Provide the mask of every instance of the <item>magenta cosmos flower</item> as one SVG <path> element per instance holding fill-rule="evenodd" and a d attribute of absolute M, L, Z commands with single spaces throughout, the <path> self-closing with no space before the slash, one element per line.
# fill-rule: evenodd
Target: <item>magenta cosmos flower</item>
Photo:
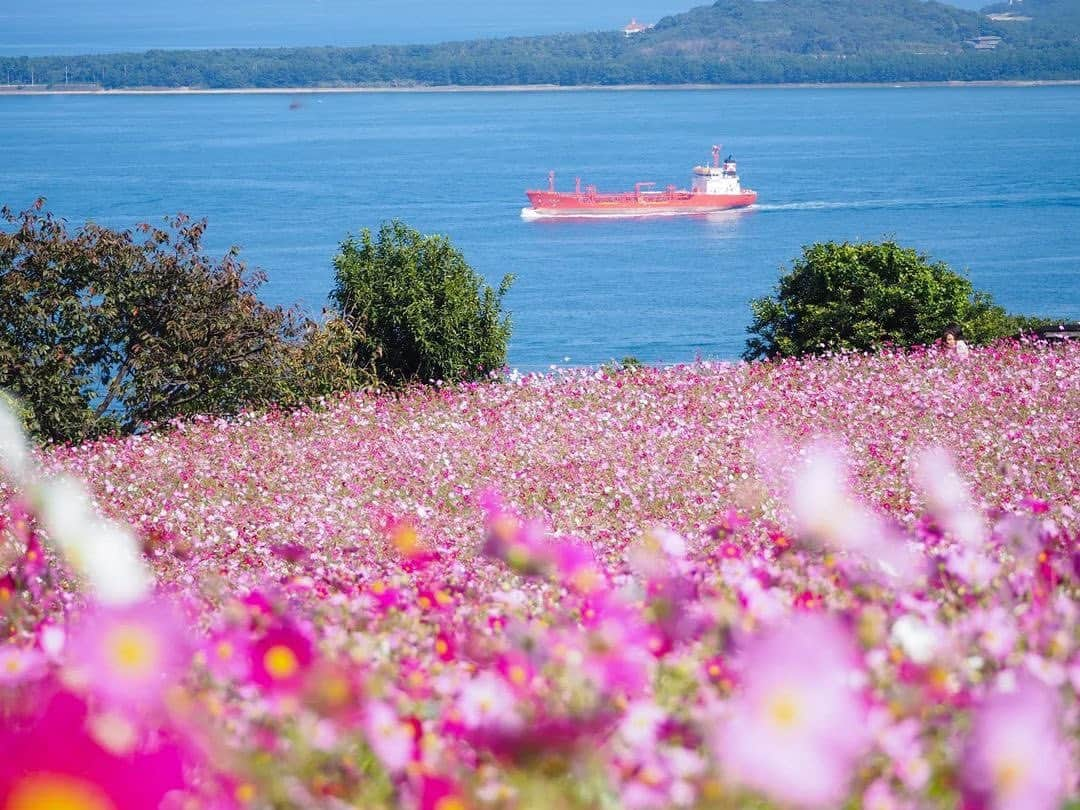
<path fill-rule="evenodd" d="M 166 688 L 177 680 L 191 660 L 191 652 L 176 615 L 169 604 L 159 601 L 151 601 L 125 607 L 97 607 L 74 628 L 68 650 L 71 669 L 87 688 L 114 705 L 142 711 L 160 706 Z"/>
<path fill-rule="evenodd" d="M 78 697 L 63 693 L 54 697 L 41 717 L 28 728 L 0 728 L 0 799 L 0 808 L 7 810 L 45 810 L 50 807 L 68 810 L 157 810 L 168 792 L 184 788 L 183 771 L 184 759 L 180 747 L 171 743 L 159 743 L 153 751 L 142 748 L 121 757 L 104 748 L 90 733 L 86 706 Z"/>
<path fill-rule="evenodd" d="M 254 682 L 271 691 L 284 692 L 296 692 L 303 686 L 304 680 L 313 663 L 314 655 L 312 642 L 301 630 L 291 624 L 284 623 L 269 629 L 251 648 L 251 677 Z"/>
<path fill-rule="evenodd" d="M 841 805 L 853 771 L 868 742 L 865 730 L 865 705 L 851 684 L 856 674 L 856 654 L 848 634 L 833 619 L 817 614 L 796 614 L 785 626 L 767 632 L 747 643 L 741 657 L 741 688 L 733 699 L 729 715 L 718 739 L 722 765 L 732 778 L 783 803 L 801 807 L 835 807 Z"/>

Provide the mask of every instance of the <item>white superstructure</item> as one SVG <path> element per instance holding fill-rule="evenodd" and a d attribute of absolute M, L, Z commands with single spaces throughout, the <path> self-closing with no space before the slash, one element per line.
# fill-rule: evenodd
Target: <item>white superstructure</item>
<path fill-rule="evenodd" d="M 729 156 L 721 165 L 720 160 L 720 146 L 712 146 L 713 166 L 694 166 L 693 173 L 691 191 L 698 194 L 721 195 L 742 193 L 741 185 L 737 172 L 736 162 Z"/>

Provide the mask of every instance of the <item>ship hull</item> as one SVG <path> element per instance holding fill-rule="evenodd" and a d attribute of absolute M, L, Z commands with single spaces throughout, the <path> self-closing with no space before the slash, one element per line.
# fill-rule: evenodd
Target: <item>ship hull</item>
<path fill-rule="evenodd" d="M 535 217 L 612 217 L 653 216 L 679 214 L 702 214 L 748 207 L 756 202 L 757 196 L 755 192 L 747 190 L 739 194 L 706 194 L 683 191 L 672 191 L 614 194 L 584 194 L 543 191 L 526 191 L 531 207 L 523 210 L 523 215 Z"/>

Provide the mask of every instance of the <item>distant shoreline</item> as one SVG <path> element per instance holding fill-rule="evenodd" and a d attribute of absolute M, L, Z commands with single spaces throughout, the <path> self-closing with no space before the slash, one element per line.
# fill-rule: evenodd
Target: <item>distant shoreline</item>
<path fill-rule="evenodd" d="M 477 93 L 552 92 L 641 91 L 784 89 L 918 88 L 933 87 L 961 88 L 980 87 L 1021 87 L 1080 86 L 1080 79 L 1070 80 L 1015 80 L 981 81 L 809 83 L 755 84 L 689 84 L 667 85 L 638 84 L 620 85 L 504 85 L 372 86 L 301 87 L 281 88 L 225 88 L 157 87 L 108 89 L 84 86 L 71 88 L 0 85 L 0 96 L 72 95 L 107 96 L 142 95 L 294 95 L 360 93 Z"/>

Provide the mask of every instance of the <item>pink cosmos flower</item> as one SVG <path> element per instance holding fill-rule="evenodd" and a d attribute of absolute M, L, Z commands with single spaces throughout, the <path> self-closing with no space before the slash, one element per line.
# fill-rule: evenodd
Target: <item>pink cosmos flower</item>
<path fill-rule="evenodd" d="M 200 647 L 200 659 L 212 675 L 223 680 L 241 681 L 248 677 L 251 665 L 250 641 L 247 635 L 234 628 L 225 627 L 212 633 Z"/>
<path fill-rule="evenodd" d="M 359 725 L 362 719 L 362 700 L 363 684 L 360 671 L 349 662 L 321 659 L 312 668 L 305 678 L 303 697 L 306 705 L 326 718 L 332 719 L 340 727 L 351 728 Z"/>
<path fill-rule="evenodd" d="M 0 760 L 0 806 L 8 810 L 44 810 L 49 807 L 70 810 L 158 810 L 166 794 L 184 787 L 183 768 L 185 757 L 179 746 L 169 741 L 159 741 L 154 749 L 142 748 L 121 757 L 106 749 L 88 732 L 87 705 L 72 695 L 63 693 L 54 697 L 42 715 L 28 728 L 0 727 L 0 750 L 5 754 Z"/>
<path fill-rule="evenodd" d="M 717 655 L 706 660 L 702 665 L 704 674 L 707 679 L 717 687 L 725 692 L 733 688 L 737 682 L 736 677 L 728 665 L 723 656 Z"/>
<path fill-rule="evenodd" d="M 906 810 L 911 806 L 907 803 L 897 798 L 889 786 L 886 780 L 879 779 L 869 785 L 862 797 L 862 810 Z"/>
<path fill-rule="evenodd" d="M 21 562 L 23 578 L 27 580 L 33 579 L 43 573 L 47 567 L 47 563 L 42 545 L 36 534 L 30 533 Z"/>
<path fill-rule="evenodd" d="M 841 804 L 853 771 L 868 742 L 865 727 L 866 709 L 851 684 L 857 658 L 850 637 L 834 620 L 817 614 L 797 614 L 784 626 L 749 641 L 741 656 L 742 687 L 731 702 L 730 713 L 718 739 L 721 763 L 731 778 L 787 804 L 809 807 L 829 807 Z"/>
<path fill-rule="evenodd" d="M 1024 677 L 1014 692 L 993 694 L 976 710 L 962 765 L 962 775 L 966 794 L 974 806 L 996 810 L 1057 810 L 1065 797 L 1066 745 L 1060 727 L 1060 704 L 1056 692 L 1031 678 Z"/>
<path fill-rule="evenodd" d="M 555 543 L 546 551 L 552 561 L 555 574 L 564 585 L 575 592 L 587 596 L 602 592 L 607 589 L 607 576 L 597 561 L 595 554 L 581 542 L 567 539 Z"/>
<path fill-rule="evenodd" d="M 408 764 L 417 758 L 417 741 L 413 726 L 400 718 L 397 714 L 387 703 L 373 699 L 366 704 L 362 723 L 367 742 L 379 760 L 390 773 L 397 774 L 403 773 Z"/>
<path fill-rule="evenodd" d="M 0 685 L 10 686 L 25 683 L 36 679 L 44 675 L 46 666 L 46 659 L 39 651 L 18 647 L 12 644 L 0 644 Z"/>
<path fill-rule="evenodd" d="M 997 606 L 989 610 L 977 615 L 977 625 L 979 632 L 978 640 L 982 648 L 996 660 L 1001 661 L 1012 651 L 1018 635 L 1016 624 L 1013 615 L 1002 606 Z"/>
<path fill-rule="evenodd" d="M 401 594 L 399 589 L 390 586 L 383 580 L 376 580 L 368 586 L 367 592 L 372 602 L 373 607 L 377 613 L 381 614 L 400 607 L 401 601 Z"/>
<path fill-rule="evenodd" d="M 913 718 L 909 718 L 894 724 L 890 722 L 877 730 L 875 735 L 882 751 L 890 758 L 892 770 L 903 785 L 913 791 L 923 790 L 931 775 L 931 768 L 925 757 L 920 737 L 921 727 L 918 721 Z"/>
<path fill-rule="evenodd" d="M 948 552 L 945 559 L 946 570 L 951 574 L 967 584 L 979 589 L 987 587 L 998 573 L 1000 566 L 984 549 L 971 547 L 957 546 Z"/>
<path fill-rule="evenodd" d="M 313 646 L 309 637 L 293 624 L 283 622 L 271 628 L 250 647 L 250 671 L 252 680 L 269 691 L 294 693 L 302 688 L 306 674 L 311 668 L 314 658 Z"/>
<path fill-rule="evenodd" d="M 484 729 L 504 731 L 513 731 L 521 727 L 523 722 L 519 712 L 518 700 L 513 690 L 504 679 L 492 672 L 482 672 L 464 685 L 458 698 L 457 707 L 463 726 L 468 729 Z"/>
<path fill-rule="evenodd" d="M 627 709 L 619 727 L 619 736 L 634 749 L 648 749 L 655 743 L 662 725 L 667 718 L 667 713 L 661 708 L 651 701 L 643 700 L 631 704 Z"/>
<path fill-rule="evenodd" d="M 168 603 L 158 600 L 122 607 L 99 606 L 73 628 L 68 649 L 68 658 L 75 673 L 86 682 L 86 687 L 120 708 L 143 710 L 161 705 L 167 687 L 178 679 L 191 660 L 190 649 L 176 614 Z"/>
<path fill-rule="evenodd" d="M 519 650 L 511 649 L 499 656 L 496 662 L 496 668 L 509 685 L 520 694 L 526 694 L 536 674 L 535 668 L 527 656 Z"/>

